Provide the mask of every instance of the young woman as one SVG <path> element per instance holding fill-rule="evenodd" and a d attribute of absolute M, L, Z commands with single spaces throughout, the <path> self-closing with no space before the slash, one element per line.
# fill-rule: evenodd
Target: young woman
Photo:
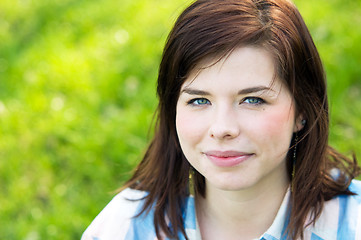
<path fill-rule="evenodd" d="M 159 98 L 158 119 L 154 137 L 143 159 L 123 189 L 96 218 L 84 233 L 82 239 L 206 239 L 361 239 L 361 182 L 352 179 L 360 172 L 355 159 L 351 160 L 342 155 L 328 145 L 329 115 L 324 72 L 319 55 L 307 28 L 295 6 L 287 0 L 198 0 L 188 7 L 179 17 L 167 40 L 160 66 L 157 91 Z"/>

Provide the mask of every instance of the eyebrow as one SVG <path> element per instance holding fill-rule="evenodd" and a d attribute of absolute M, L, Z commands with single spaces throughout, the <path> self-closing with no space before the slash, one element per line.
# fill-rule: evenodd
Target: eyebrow
<path fill-rule="evenodd" d="M 255 86 L 257 87 L 252 87 L 243 89 L 239 91 L 238 90 L 238 95 L 242 95 L 259 92 L 264 91 L 274 91 L 272 88 L 264 86 Z M 207 96 L 211 95 L 209 92 L 201 90 L 189 88 L 188 86 L 181 91 L 181 93 L 186 93 L 190 95 L 200 95 Z"/>
<path fill-rule="evenodd" d="M 210 93 L 206 91 L 196 89 L 188 88 L 189 87 L 185 88 L 180 92 L 182 93 L 186 93 L 190 95 L 210 95 Z"/>
<path fill-rule="evenodd" d="M 254 87 L 243 89 L 238 92 L 238 95 L 244 95 L 246 94 L 259 92 L 264 91 L 271 91 L 275 92 L 274 91 L 272 88 L 264 86 L 258 86 Z"/>

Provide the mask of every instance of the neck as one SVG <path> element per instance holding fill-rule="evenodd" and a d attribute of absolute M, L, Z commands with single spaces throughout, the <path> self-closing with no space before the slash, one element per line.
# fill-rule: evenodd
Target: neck
<path fill-rule="evenodd" d="M 216 188 L 206 183 L 206 198 L 197 197 L 197 216 L 202 236 L 202 239 L 210 240 L 211 239 L 251 239 L 258 238 L 271 226 L 280 206 L 289 185 L 287 178 L 283 179 L 275 179 L 275 181 L 269 181 L 265 183 L 260 183 L 248 189 L 244 189 L 237 191 L 229 191 Z"/>

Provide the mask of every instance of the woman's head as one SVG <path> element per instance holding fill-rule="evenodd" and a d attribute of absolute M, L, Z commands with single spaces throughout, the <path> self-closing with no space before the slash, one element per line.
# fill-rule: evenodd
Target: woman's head
<path fill-rule="evenodd" d="M 175 128 L 176 107 L 181 87 L 194 69 L 204 61 L 208 59 L 215 59 L 214 63 L 230 55 L 235 49 L 243 47 L 254 47 L 261 48 L 269 52 L 274 60 L 276 77 L 282 81 L 292 94 L 295 101 L 297 115 L 302 115 L 307 124 L 300 134 L 304 137 L 299 148 L 299 158 L 311 159 L 311 154 L 317 151 L 322 154 L 327 146 L 328 124 L 328 116 L 325 81 L 321 61 L 308 30 L 295 6 L 288 0 L 201 0 L 195 2 L 180 15 L 168 38 L 159 72 L 158 85 L 160 126 L 159 130 L 168 133 L 180 152 L 180 148 Z M 322 164 L 314 162 L 303 165 L 301 160 L 297 164 L 301 170 L 307 167 L 315 170 L 315 178 Z"/>
<path fill-rule="evenodd" d="M 177 104 L 176 121 L 176 127 L 179 141 L 184 155 L 196 171 L 205 178 L 207 189 L 215 188 L 219 190 L 235 191 L 246 189 L 259 192 L 267 190 L 284 189 L 289 183 L 286 159 L 293 134 L 303 128 L 301 116 L 296 116 L 295 106 L 293 97 L 287 87 L 275 74 L 274 60 L 271 54 L 263 48 L 249 47 L 242 47 L 236 49 L 226 58 L 214 63 L 214 59 L 203 61 L 191 73 L 183 85 Z"/>

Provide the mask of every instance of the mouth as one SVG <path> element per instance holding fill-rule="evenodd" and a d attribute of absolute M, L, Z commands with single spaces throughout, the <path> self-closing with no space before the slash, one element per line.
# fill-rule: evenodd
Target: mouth
<path fill-rule="evenodd" d="M 219 167 L 233 167 L 238 165 L 244 162 L 250 158 L 255 154 L 253 153 L 248 153 L 236 151 L 207 151 L 202 153 L 215 165 Z"/>

